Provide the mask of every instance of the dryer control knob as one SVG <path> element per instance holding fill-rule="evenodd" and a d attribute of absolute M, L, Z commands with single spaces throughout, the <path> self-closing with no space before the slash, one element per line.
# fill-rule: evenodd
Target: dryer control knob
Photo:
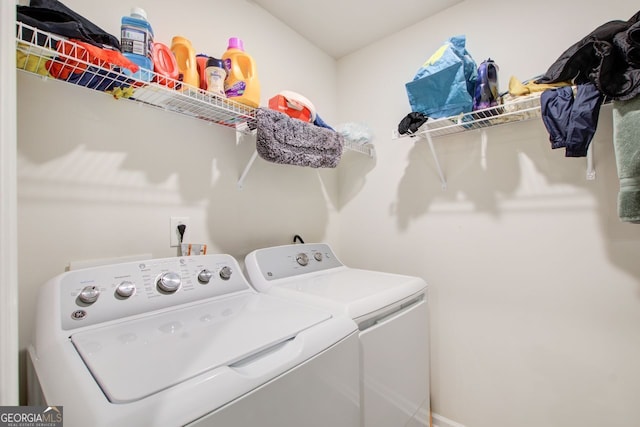
<path fill-rule="evenodd" d="M 121 297 L 126 298 L 127 298 L 133 295 L 136 289 L 135 285 L 133 282 L 129 281 L 123 281 L 117 286 L 116 290 L 116 294 Z"/>
<path fill-rule="evenodd" d="M 93 304 L 98 298 L 100 294 L 100 290 L 95 286 L 85 286 L 80 292 L 78 296 L 80 301 L 86 304 Z"/>
<path fill-rule="evenodd" d="M 204 269 L 198 273 L 198 281 L 201 283 L 205 284 L 209 283 L 213 276 L 213 274 L 210 270 L 206 269 Z"/>
<path fill-rule="evenodd" d="M 232 274 L 232 271 L 230 267 L 226 266 L 223 266 L 219 273 L 220 278 L 224 280 L 229 280 Z"/>
<path fill-rule="evenodd" d="M 179 274 L 174 272 L 168 272 L 161 274 L 157 281 L 157 287 L 161 290 L 165 292 L 172 293 L 178 290 L 181 284 L 181 278 Z"/>
<path fill-rule="evenodd" d="M 314 259 L 319 262 L 321 262 L 323 258 L 323 256 L 321 252 L 315 252 L 314 255 Z"/>
<path fill-rule="evenodd" d="M 309 259 L 306 253 L 298 253 L 300 254 L 296 255 L 296 260 L 299 265 L 304 266 L 308 265 Z"/>

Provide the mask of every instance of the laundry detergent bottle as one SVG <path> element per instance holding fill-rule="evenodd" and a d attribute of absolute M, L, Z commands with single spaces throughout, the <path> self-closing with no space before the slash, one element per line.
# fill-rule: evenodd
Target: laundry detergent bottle
<path fill-rule="evenodd" d="M 153 43 L 154 33 L 151 25 L 147 20 L 147 15 L 144 9 L 137 7 L 133 7 L 129 16 L 123 16 L 121 19 L 121 49 L 123 56 L 138 65 L 142 69 L 131 76 L 134 78 L 143 81 L 150 81 L 152 77 L 154 67 L 153 60 Z M 128 75 L 133 74 L 128 70 L 124 68 L 123 72 Z"/>
<path fill-rule="evenodd" d="M 227 76 L 224 83 L 225 95 L 230 99 L 254 108 L 258 107 L 260 103 L 260 85 L 257 74 L 255 62 L 252 57 L 244 51 L 243 41 L 238 38 L 234 37 L 229 39 L 228 46 L 222 57 L 227 72 Z"/>
<path fill-rule="evenodd" d="M 181 36 L 174 36 L 172 39 L 171 50 L 175 56 L 180 75 L 180 79 L 185 85 L 189 85 L 196 89 L 200 87 L 200 79 L 197 66 L 196 52 L 189 40 Z"/>

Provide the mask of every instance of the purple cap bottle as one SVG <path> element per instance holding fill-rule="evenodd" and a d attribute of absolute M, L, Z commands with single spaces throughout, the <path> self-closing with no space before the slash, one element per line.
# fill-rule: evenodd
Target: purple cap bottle
<path fill-rule="evenodd" d="M 229 39 L 228 44 L 228 49 L 238 49 L 242 51 L 244 51 L 243 41 L 239 38 L 235 37 L 233 37 Z"/>

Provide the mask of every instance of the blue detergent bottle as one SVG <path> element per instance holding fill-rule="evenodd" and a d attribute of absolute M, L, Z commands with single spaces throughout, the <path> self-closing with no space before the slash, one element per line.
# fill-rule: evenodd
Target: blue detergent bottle
<path fill-rule="evenodd" d="M 123 69 L 124 74 L 128 75 L 136 79 L 147 82 L 152 79 L 153 61 L 153 40 L 154 36 L 152 26 L 147 20 L 147 15 L 144 9 L 137 7 L 133 7 L 129 16 L 123 16 L 121 20 L 121 51 L 124 56 L 131 61 L 137 64 L 140 68 L 139 72 L 133 73 L 128 69 Z"/>

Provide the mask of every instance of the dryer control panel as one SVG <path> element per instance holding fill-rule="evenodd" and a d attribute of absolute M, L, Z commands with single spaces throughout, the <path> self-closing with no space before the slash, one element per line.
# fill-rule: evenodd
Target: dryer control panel
<path fill-rule="evenodd" d="M 66 272 L 49 281 L 45 286 L 58 288 L 52 295 L 58 294 L 62 329 L 68 330 L 167 308 L 179 306 L 243 291 L 253 291 L 244 277 L 235 259 L 227 254 L 196 256 L 158 259 L 102 266 Z"/>
<path fill-rule="evenodd" d="M 297 275 L 326 270 L 344 266 L 336 257 L 329 245 L 321 243 L 317 244 L 300 244 L 272 247 L 256 250 L 249 254 L 245 260 L 247 270 L 250 272 L 250 277 L 257 273 L 267 281 L 297 276 Z"/>

